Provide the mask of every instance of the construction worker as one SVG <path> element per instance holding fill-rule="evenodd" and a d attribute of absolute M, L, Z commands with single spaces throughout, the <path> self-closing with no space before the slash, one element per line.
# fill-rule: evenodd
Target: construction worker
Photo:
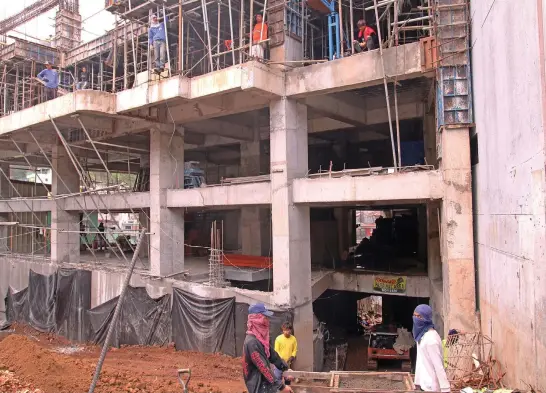
<path fill-rule="evenodd" d="M 59 76 L 57 71 L 53 69 L 52 64 L 46 62 L 45 64 L 46 68 L 40 72 L 36 77 L 44 82 L 45 82 L 45 91 L 46 101 L 48 101 L 57 98 L 57 91 L 59 83 Z"/>
<path fill-rule="evenodd" d="M 432 320 L 432 309 L 427 304 L 422 304 L 417 306 L 413 314 L 413 329 L 412 333 L 417 344 L 417 355 L 414 381 L 417 388 L 424 391 L 441 392 L 450 392 L 450 384 L 447 377 L 443 362 L 443 354 L 442 341 L 439 335 L 435 329 Z"/>
<path fill-rule="evenodd" d="M 293 334 L 293 328 L 291 322 L 286 322 L 281 326 L 282 334 L 277 337 L 275 341 L 275 350 L 279 355 L 288 365 L 290 368 L 297 355 L 297 342 L 296 338 Z"/>
<path fill-rule="evenodd" d="M 362 19 L 357 22 L 358 30 L 359 28 L 358 35 L 358 40 L 354 40 L 354 46 L 356 52 L 361 52 L 365 50 L 369 51 L 377 48 L 376 42 L 377 38 L 377 35 L 375 31 L 372 27 L 368 26 L 365 20 Z"/>
<path fill-rule="evenodd" d="M 266 22 L 264 22 L 261 14 L 257 14 L 255 17 L 255 23 L 253 28 L 252 37 L 252 41 L 251 56 L 258 59 L 264 59 L 265 47 L 265 41 L 268 37 L 268 26 Z"/>
<path fill-rule="evenodd" d="M 288 393 L 292 393 L 292 389 L 284 384 L 283 379 L 276 379 L 271 366 L 272 364 L 279 370 L 284 371 L 288 369 L 287 365 L 280 357 L 274 349 L 270 347 L 269 324 L 269 318 L 274 314 L 266 308 L 264 304 L 258 303 L 249 307 L 248 312 L 247 329 L 246 336 L 243 347 L 242 359 L 243 365 L 243 376 L 248 393 L 275 393 L 279 392 Z"/>
<path fill-rule="evenodd" d="M 87 89 L 88 88 L 89 80 L 89 74 L 86 67 L 87 66 L 83 66 L 80 71 L 80 72 L 78 76 L 78 82 L 76 85 L 76 89 L 79 90 Z"/>
<path fill-rule="evenodd" d="M 162 23 L 159 22 L 157 15 L 153 15 L 151 20 L 151 24 L 149 30 L 149 44 L 153 46 L 154 54 L 154 60 L 155 66 L 154 70 L 156 73 L 160 73 L 164 71 L 166 62 L 166 50 L 167 52 L 166 41 L 167 33 L 166 29 L 167 19 L 167 15 L 164 14 L 164 19 Z"/>

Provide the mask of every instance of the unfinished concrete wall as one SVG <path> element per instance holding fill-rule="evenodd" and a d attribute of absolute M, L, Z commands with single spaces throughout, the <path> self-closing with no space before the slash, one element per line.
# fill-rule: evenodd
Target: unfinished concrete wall
<path fill-rule="evenodd" d="M 494 354 L 506 371 L 506 384 L 513 388 L 531 384 L 536 389 L 544 389 L 546 385 L 546 361 L 546 338 L 544 334 L 546 326 L 546 284 L 544 206 L 544 129 L 545 119 L 544 58 L 543 9 L 546 5 L 543 0 L 508 2 L 471 1 L 472 29 L 473 91 L 479 162 L 474 168 L 476 189 L 474 212 L 477 225 L 475 244 L 477 249 L 479 302 L 482 331 L 494 340 Z M 504 39 L 498 40 L 500 30 Z"/>

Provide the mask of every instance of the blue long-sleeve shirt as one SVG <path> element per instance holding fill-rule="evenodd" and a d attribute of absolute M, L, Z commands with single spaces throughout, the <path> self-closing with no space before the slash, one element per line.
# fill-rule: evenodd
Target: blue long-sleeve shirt
<path fill-rule="evenodd" d="M 52 69 L 51 70 L 47 69 L 44 69 L 36 76 L 41 80 L 47 79 L 45 86 L 49 88 L 57 88 L 59 83 L 59 77 L 58 72 Z"/>
<path fill-rule="evenodd" d="M 155 27 L 150 27 L 149 32 L 149 43 L 153 45 L 153 42 L 158 40 L 162 41 L 166 41 L 166 25 L 168 21 L 167 16 L 166 14 L 164 17 L 164 21 L 157 26 Z"/>

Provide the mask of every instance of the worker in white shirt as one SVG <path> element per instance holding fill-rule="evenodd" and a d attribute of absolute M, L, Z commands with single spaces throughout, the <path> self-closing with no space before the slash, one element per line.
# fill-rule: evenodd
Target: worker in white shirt
<path fill-rule="evenodd" d="M 432 320 L 432 310 L 429 305 L 422 304 L 417 306 L 413 314 L 413 335 L 417 344 L 417 354 L 415 374 L 415 385 L 423 391 L 442 392 L 450 392 L 450 385 L 444 368 L 443 359 L 443 350 L 442 341 L 439 335 L 435 329 Z"/>

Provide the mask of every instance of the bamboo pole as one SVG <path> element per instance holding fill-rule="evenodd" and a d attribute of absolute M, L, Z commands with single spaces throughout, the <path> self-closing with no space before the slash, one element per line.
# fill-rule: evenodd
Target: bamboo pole
<path fill-rule="evenodd" d="M 216 62 L 217 70 L 221 69 L 220 68 L 220 57 L 219 55 L 221 46 L 220 43 L 220 36 L 221 16 L 221 11 L 220 2 L 218 2 L 217 5 L 217 55 Z"/>
<path fill-rule="evenodd" d="M 343 51 L 343 42 L 344 38 L 343 29 L 342 8 L 342 4 L 341 0 L 338 0 L 338 4 L 339 24 L 339 31 L 340 51 L 340 58 L 344 58 Z"/>
<path fill-rule="evenodd" d="M 125 23 L 124 28 L 124 39 L 123 37 L 124 45 L 124 74 L 123 76 L 124 90 L 127 90 L 128 86 L 128 54 L 127 33 L 127 28 L 126 30 L 127 25 Z"/>
<path fill-rule="evenodd" d="M 235 55 L 234 48 L 235 44 L 234 39 L 233 24 L 232 9 L 231 0 L 228 0 L 230 28 L 230 37 L 231 45 L 232 61 L 232 65 L 235 65 Z"/>
<path fill-rule="evenodd" d="M 184 68 L 184 64 L 183 47 L 184 43 L 183 20 L 182 1 L 180 1 L 178 8 L 179 12 L 178 37 L 178 51 L 179 53 L 178 70 L 181 74 L 182 73 Z"/>
<path fill-rule="evenodd" d="M 253 39 L 253 32 L 254 12 L 254 0 L 250 0 L 249 17 L 250 15 L 249 28 L 249 53 L 252 57 L 253 55 L 252 51 Z M 264 21 L 262 19 L 262 25 Z M 240 0 L 243 1 L 245 0 Z"/>
<path fill-rule="evenodd" d="M 354 48 L 354 36 L 353 36 L 355 32 L 354 29 L 354 24 L 353 5 L 353 0 L 350 0 L 349 6 L 350 8 L 350 27 L 351 31 L 349 39 L 350 39 L 351 43 L 351 52 L 353 55 L 355 51 Z"/>
<path fill-rule="evenodd" d="M 377 24 L 377 31 L 379 42 L 379 46 L 381 62 L 383 74 L 383 81 L 386 99 L 388 117 L 391 142 L 392 151 L 394 167 L 395 173 L 397 170 L 397 161 L 395 149 L 394 140 L 392 121 L 390 102 L 388 91 L 388 86 L 385 71 L 381 30 L 377 5 L 378 4 L 377 0 L 374 0 L 374 4 L 376 20 Z"/>
<path fill-rule="evenodd" d="M 243 48 L 244 38 L 244 0 L 241 0 L 240 22 L 239 29 L 239 48 Z M 239 62 L 241 65 L 243 57 L 243 52 L 239 50 Z"/>

